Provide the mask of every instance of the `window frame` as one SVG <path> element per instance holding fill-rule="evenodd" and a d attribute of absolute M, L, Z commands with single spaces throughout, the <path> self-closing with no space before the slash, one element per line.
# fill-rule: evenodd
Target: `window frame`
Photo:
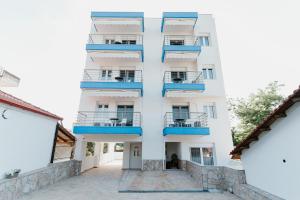
<path fill-rule="evenodd" d="M 198 164 L 202 166 L 215 166 L 215 151 L 213 146 L 192 146 L 189 148 L 190 156 L 190 161 L 194 163 Z M 204 162 L 204 156 L 203 149 L 211 149 L 212 157 L 211 156 L 212 160 L 212 165 L 205 165 Z M 200 163 L 196 161 L 193 161 L 192 158 L 192 149 L 199 149 L 200 155 Z"/>

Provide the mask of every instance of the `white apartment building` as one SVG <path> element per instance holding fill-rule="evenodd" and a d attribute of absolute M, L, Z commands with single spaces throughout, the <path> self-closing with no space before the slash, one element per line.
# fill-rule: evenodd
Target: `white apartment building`
<path fill-rule="evenodd" d="M 74 124 L 73 132 L 77 135 L 77 144 L 75 154 L 76 159 L 82 160 L 87 169 L 87 161 L 92 168 L 98 165 L 103 149 L 103 142 L 124 142 L 123 163 L 123 169 L 159 170 L 174 168 L 184 168 L 185 161 L 189 160 L 202 165 L 227 165 L 230 159 L 229 152 L 233 148 L 230 130 L 230 125 L 226 102 L 222 72 L 214 20 L 212 15 L 204 15 L 193 12 L 164 12 L 161 18 L 144 18 L 144 12 L 91 12 L 91 18 L 92 24 L 88 42 L 86 46 L 87 54 L 83 78 L 80 85 L 82 91 L 77 121 Z M 85 152 L 87 142 L 96 142 L 95 155 L 87 159 Z"/>

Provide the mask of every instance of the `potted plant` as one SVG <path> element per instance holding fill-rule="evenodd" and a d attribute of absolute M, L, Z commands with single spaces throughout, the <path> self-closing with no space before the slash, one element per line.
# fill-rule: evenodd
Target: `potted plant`
<path fill-rule="evenodd" d="M 6 173 L 5 174 L 5 178 L 9 179 L 17 177 L 21 171 L 21 169 L 15 169 L 10 171 Z"/>

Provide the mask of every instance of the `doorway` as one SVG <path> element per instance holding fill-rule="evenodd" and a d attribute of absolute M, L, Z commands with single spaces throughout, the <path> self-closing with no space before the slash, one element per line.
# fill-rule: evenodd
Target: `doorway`
<path fill-rule="evenodd" d="M 168 169 L 180 169 L 180 143 L 178 142 L 166 142 L 165 145 L 165 168 Z"/>
<path fill-rule="evenodd" d="M 130 169 L 141 169 L 142 167 L 142 143 L 131 143 L 130 146 L 130 160 L 129 165 Z"/>

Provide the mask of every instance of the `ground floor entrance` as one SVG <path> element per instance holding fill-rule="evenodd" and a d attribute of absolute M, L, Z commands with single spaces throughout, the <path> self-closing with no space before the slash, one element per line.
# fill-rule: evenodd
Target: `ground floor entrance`
<path fill-rule="evenodd" d="M 142 169 L 142 142 L 131 142 L 123 141 L 119 142 L 115 141 L 111 142 L 112 141 L 96 141 L 90 140 L 85 142 L 85 148 L 82 150 L 86 152 L 84 152 L 82 162 L 82 172 L 86 171 L 93 168 L 102 166 L 103 165 L 113 163 L 118 163 L 122 169 Z"/>
<path fill-rule="evenodd" d="M 180 163 L 181 159 L 180 148 L 180 143 L 178 142 L 166 142 L 165 145 L 165 169 L 179 169 L 181 168 Z"/>

